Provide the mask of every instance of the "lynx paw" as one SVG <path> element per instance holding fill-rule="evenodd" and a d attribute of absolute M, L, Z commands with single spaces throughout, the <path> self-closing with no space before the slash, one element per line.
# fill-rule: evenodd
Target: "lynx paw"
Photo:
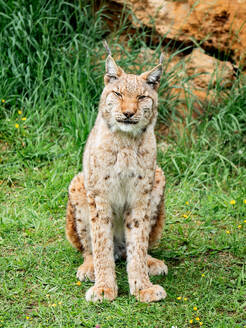
<path fill-rule="evenodd" d="M 87 279 L 94 282 L 95 281 L 94 266 L 93 262 L 93 258 L 92 257 L 84 261 L 84 263 L 78 268 L 76 277 L 81 281 L 85 281 Z"/>
<path fill-rule="evenodd" d="M 142 302 L 148 303 L 151 302 L 158 301 L 165 298 L 166 297 L 166 293 L 165 291 L 161 286 L 157 285 L 152 285 L 151 287 L 139 291 L 139 295 L 138 299 Z"/>
<path fill-rule="evenodd" d="M 117 297 L 117 288 L 110 288 L 106 286 L 108 285 L 98 285 L 96 284 L 90 288 L 86 293 L 86 300 L 89 301 L 95 302 L 98 301 L 102 301 L 103 299 L 107 300 L 112 301 Z"/>
<path fill-rule="evenodd" d="M 166 264 L 161 260 L 154 258 L 150 256 L 148 256 L 147 263 L 149 271 L 149 275 L 159 275 L 168 274 L 168 268 Z"/>

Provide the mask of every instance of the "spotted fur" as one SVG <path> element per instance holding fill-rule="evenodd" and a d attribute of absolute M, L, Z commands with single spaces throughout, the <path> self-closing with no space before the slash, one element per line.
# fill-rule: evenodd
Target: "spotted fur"
<path fill-rule="evenodd" d="M 148 249 L 160 239 L 164 222 L 164 196 L 165 178 L 163 172 L 156 164 L 156 142 L 154 131 L 157 115 L 158 96 L 157 91 L 162 70 L 161 63 L 151 70 L 140 75 L 126 74 L 114 61 L 110 54 L 106 61 L 105 87 L 102 93 L 96 122 L 88 138 L 83 158 L 83 171 L 73 178 L 69 188 L 69 199 L 67 207 L 67 217 L 66 234 L 69 241 L 83 254 L 84 262 L 78 269 L 77 276 L 80 280 L 91 279 L 96 284 L 87 291 L 86 296 L 87 301 L 95 301 L 105 299 L 112 300 L 116 298 L 118 291 L 115 272 L 115 259 L 127 257 L 127 268 L 130 292 L 143 302 L 152 302 L 165 298 L 166 294 L 161 286 L 152 284 L 149 279 L 149 275 L 167 273 L 167 268 L 163 261 L 155 259 L 148 254 Z"/>

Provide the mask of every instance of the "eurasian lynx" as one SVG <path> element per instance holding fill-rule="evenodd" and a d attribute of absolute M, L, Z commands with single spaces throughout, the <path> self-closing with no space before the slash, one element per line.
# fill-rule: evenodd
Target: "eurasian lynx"
<path fill-rule="evenodd" d="M 105 86 L 101 96 L 98 115 L 94 126 L 88 138 L 83 158 L 83 171 L 73 178 L 69 188 L 69 197 L 67 208 L 66 235 L 71 244 L 81 251 L 84 258 L 83 264 L 78 268 L 77 276 L 81 281 L 87 278 L 96 283 L 86 292 L 86 301 L 95 301 L 105 299 L 112 300 L 117 297 L 117 287 L 115 271 L 115 259 L 127 257 L 127 268 L 130 292 L 143 302 L 157 301 L 166 298 L 166 293 L 161 286 L 152 284 L 149 279 L 149 275 L 167 274 L 167 267 L 164 262 L 148 255 L 147 250 L 161 237 L 164 221 L 164 202 L 163 195 L 165 184 L 165 178 L 162 170 L 156 166 L 156 142 L 154 131 L 157 115 L 157 106 L 158 98 L 157 91 L 162 71 L 162 62 L 151 70 L 140 75 L 126 74 L 115 62 L 108 47 L 109 54 L 106 60 L 106 73 L 104 78 Z"/>

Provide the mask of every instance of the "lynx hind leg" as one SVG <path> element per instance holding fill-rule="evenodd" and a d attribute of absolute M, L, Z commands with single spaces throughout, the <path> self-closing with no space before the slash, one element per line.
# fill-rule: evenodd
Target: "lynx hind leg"
<path fill-rule="evenodd" d="M 70 200 L 68 200 L 66 214 L 66 229 L 65 227 L 66 236 L 71 245 L 78 249 L 81 253 L 83 249 L 83 247 L 80 240 L 76 230 L 75 214 L 75 210 Z"/>
<path fill-rule="evenodd" d="M 86 255 L 88 256 L 84 257 L 84 261 L 83 264 L 80 265 L 77 271 L 76 277 L 81 281 L 84 281 L 88 279 L 93 282 L 95 281 L 94 265 L 93 260 L 93 256 L 91 255 Z"/>
<path fill-rule="evenodd" d="M 167 275 L 168 273 L 168 268 L 164 261 L 157 259 L 149 255 L 147 255 L 147 262 L 149 273 L 150 276 L 161 275 Z"/>
<path fill-rule="evenodd" d="M 75 176 L 72 180 L 69 187 L 69 198 L 67 207 L 66 228 L 66 234 L 67 238 L 73 246 L 79 250 L 83 254 L 84 260 L 83 264 L 78 268 L 77 274 L 77 278 L 82 281 L 88 279 L 94 282 L 94 272 L 93 258 L 92 254 L 90 233 L 89 222 L 89 210 L 88 206 L 86 193 L 84 185 L 84 181 L 82 172 Z"/>
<path fill-rule="evenodd" d="M 162 170 L 158 166 L 155 173 L 155 180 L 152 193 L 151 206 L 151 229 L 149 239 L 149 247 L 155 245 L 160 239 L 162 234 L 164 223 L 165 217 L 164 200 L 165 178 Z M 149 275 L 160 275 L 168 273 L 168 269 L 166 265 L 162 260 L 156 259 L 149 255 L 148 254 L 147 261 L 149 271 Z"/>
<path fill-rule="evenodd" d="M 162 233 L 165 220 L 164 196 L 165 182 L 165 177 L 163 172 L 158 166 L 156 169 L 155 175 L 155 179 L 152 192 L 151 199 L 151 228 L 149 238 L 149 247 L 151 247 L 160 240 Z"/>

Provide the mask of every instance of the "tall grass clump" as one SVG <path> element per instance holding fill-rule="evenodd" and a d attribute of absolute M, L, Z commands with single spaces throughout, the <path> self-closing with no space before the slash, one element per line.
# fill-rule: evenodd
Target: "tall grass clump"
<path fill-rule="evenodd" d="M 9 142 L 19 149 L 19 155 L 27 159 L 33 158 L 35 152 L 47 153 L 47 147 L 51 148 L 45 140 L 47 138 L 55 144 L 66 135 L 72 136 L 75 143 L 83 143 L 91 128 L 95 117 L 95 104 L 100 96 L 101 73 L 96 64 L 95 57 L 100 56 L 101 52 L 95 53 L 95 49 L 98 43 L 107 31 L 101 11 L 94 13 L 89 2 L 80 1 L 76 2 L 60 1 L 56 3 L 49 1 L 0 1 L 0 42 L 1 46 L 0 59 L 0 96 L 3 101 L 1 108 L 0 117 L 2 121 L 1 128 L 1 137 Z M 19 121 L 18 110 L 26 118 L 26 122 Z M 19 124 L 19 129 L 15 128 L 15 123 Z"/>
<path fill-rule="evenodd" d="M 220 103 L 204 107 L 205 113 L 199 120 L 192 119 L 191 115 L 186 117 L 180 136 L 180 129 L 175 131 L 177 134 L 175 138 L 169 139 L 170 144 L 165 154 L 160 153 L 160 160 L 165 167 L 169 175 L 174 177 L 175 181 L 196 181 L 198 187 L 210 186 L 217 182 L 222 183 L 228 182 L 227 179 L 238 177 L 243 173 L 246 163 L 246 148 L 245 144 L 246 138 L 246 114 L 245 110 L 246 88 L 244 84 L 239 86 L 237 81 L 222 99 L 220 97 Z"/>

